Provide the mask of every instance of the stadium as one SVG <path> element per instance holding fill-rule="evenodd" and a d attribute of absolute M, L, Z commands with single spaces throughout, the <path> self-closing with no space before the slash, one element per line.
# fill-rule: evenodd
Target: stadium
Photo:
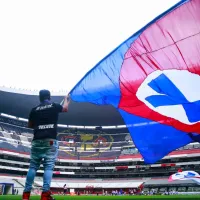
<path fill-rule="evenodd" d="M 18 13 L 9 22 L 21 33 L 21 40 L 8 38 L 15 42 L 28 41 L 37 46 L 30 54 L 31 44 L 21 49 L 25 66 L 21 73 L 19 61 L 11 70 L 10 57 L 14 57 L 20 50 L 12 52 L 12 47 L 21 47 L 10 42 L 11 47 L 1 51 L 10 58 L 5 57 L 2 69 L 3 73 L 0 84 L 0 200 L 13 199 L 17 200 L 22 199 L 28 200 L 31 192 L 30 200 L 49 199 L 113 199 L 117 200 L 136 199 L 200 199 L 200 116 L 199 112 L 200 98 L 198 86 L 200 82 L 199 58 L 200 46 L 199 28 L 200 24 L 200 0 L 181 0 L 136 32 L 100 61 L 83 76 L 84 67 L 84 60 L 92 60 L 95 54 L 100 54 L 94 47 L 90 48 L 90 53 L 76 46 L 82 40 L 85 44 L 79 44 L 83 47 L 93 43 L 91 35 L 85 38 L 89 31 L 85 35 L 83 40 L 80 36 L 80 28 L 74 29 L 81 22 L 65 15 L 68 4 L 58 5 L 51 4 L 50 8 L 45 11 L 47 5 L 43 2 L 44 9 L 38 10 L 41 18 L 36 16 L 33 8 L 26 13 L 30 17 L 34 16 L 31 25 L 41 22 L 35 29 L 29 26 L 29 20 L 22 25 L 28 33 L 33 33 L 39 38 L 31 40 L 31 35 L 25 34 L 23 39 L 23 31 L 16 24 L 27 19 L 23 15 L 20 21 Z M 95 25 L 102 24 L 102 10 L 99 5 L 93 5 L 96 10 L 88 15 L 85 21 L 86 10 L 82 15 L 85 26 L 81 28 L 81 34 L 85 33 L 87 23 L 100 9 L 100 22 L 88 26 L 95 31 Z M 39 149 L 35 154 L 40 154 L 44 157 L 34 165 L 33 150 L 35 141 L 39 141 Z M 43 99 L 39 91 L 44 86 L 56 85 L 58 90 L 45 91 L 47 96 Z M 60 59 L 67 56 L 63 50 L 68 45 L 69 40 L 73 42 L 74 49 L 70 49 L 68 58 Z M 71 27 L 60 30 L 67 17 L 74 20 Z M 49 114 L 45 109 L 55 106 L 52 111 L 56 121 L 50 120 Z M 33 123 L 33 109 L 40 111 L 36 118 L 41 123 Z M 72 33 L 75 37 L 65 41 L 65 31 Z M 114 9 L 111 2 L 111 9 L 106 10 L 106 4 L 100 4 L 106 13 L 111 16 L 110 10 Z M 54 43 L 64 43 L 62 51 L 57 49 L 61 46 L 50 46 Z M 75 3 L 72 10 L 72 16 L 79 12 Z M 24 86 L 28 85 L 26 89 L 19 89 L 18 80 Z M 68 71 L 58 65 L 70 65 Z M 51 54 L 42 54 L 48 49 L 53 49 Z M 37 171 L 32 187 L 30 181 Z M 9 81 L 13 83 L 16 87 L 8 86 Z M 46 173 L 46 189 L 43 182 Z M 36 69 L 35 59 L 40 63 Z M 107 19 L 110 28 L 107 32 L 111 31 L 111 23 Z M 53 168 L 53 177 L 50 185 L 47 180 L 51 180 Z M 69 108 L 64 104 L 70 100 Z M 43 133 L 36 139 L 36 133 Z M 47 158 L 50 165 L 45 167 Z M 36 169 L 41 160 L 40 170 Z M 77 80 L 78 74 L 84 77 Z M 42 41 L 49 37 L 48 43 Z M 75 69 L 76 64 L 82 70 Z M 62 89 L 68 87 L 68 93 Z M 58 50 L 59 54 L 52 59 Z M 92 61 L 86 65 L 93 65 Z M 58 156 L 54 165 L 58 149 Z M 119 15 L 117 10 L 115 17 Z M 104 57 L 106 52 L 102 50 Z M 48 143 L 48 147 L 42 144 Z M 59 90 L 60 85 L 64 87 Z M 116 3 L 120 8 L 121 4 Z M 30 182 L 26 181 L 27 176 Z M 78 37 L 75 32 L 79 33 Z"/>
<path fill-rule="evenodd" d="M 63 195 L 63 186 L 67 184 L 67 193 L 64 195 L 89 196 L 117 196 L 117 199 L 122 197 L 120 192 L 123 191 L 123 195 L 130 196 L 156 194 L 185 194 L 189 193 L 198 194 L 200 191 L 200 187 L 191 180 L 168 182 L 168 177 L 179 170 L 177 169 L 199 171 L 200 143 L 192 143 L 177 150 L 171 153 L 155 164 L 146 165 L 134 144 L 128 131 L 120 115 L 110 106 L 101 107 L 90 104 L 72 102 L 68 115 L 61 114 L 58 126 L 59 153 L 54 172 L 53 180 L 51 186 L 51 191 L 56 195 Z M 33 135 L 32 130 L 27 128 L 27 120 L 29 113 L 29 108 L 33 107 L 37 104 L 38 98 L 37 92 L 14 90 L 10 88 L 1 88 L 0 95 L 1 96 L 0 103 L 1 112 L 0 123 L 0 176 L 1 194 L 8 195 L 18 195 L 22 194 L 24 187 L 26 174 L 28 170 L 29 163 L 31 142 Z M 43 169 L 42 165 L 34 182 L 33 194 L 37 195 L 41 193 Z M 58 96 L 52 96 L 52 100 L 56 102 L 62 102 L 63 96 L 56 94 Z M 63 124 L 67 120 L 72 125 Z M 74 113 L 78 113 L 75 118 Z"/>

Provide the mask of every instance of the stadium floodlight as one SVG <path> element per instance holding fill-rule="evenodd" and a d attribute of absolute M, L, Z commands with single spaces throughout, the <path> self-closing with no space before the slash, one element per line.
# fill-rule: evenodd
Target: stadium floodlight
<path fill-rule="evenodd" d="M 84 126 L 80 126 L 72 125 L 68 125 L 69 128 L 84 128 Z"/>
<path fill-rule="evenodd" d="M 59 127 L 63 127 L 67 128 L 68 126 L 69 125 L 60 124 L 56 125 Z"/>
<path fill-rule="evenodd" d="M 117 127 L 115 126 L 102 126 L 102 129 L 115 129 Z"/>
<path fill-rule="evenodd" d="M 85 129 L 95 129 L 97 127 L 95 126 L 85 126 Z"/>
<path fill-rule="evenodd" d="M 117 125 L 116 128 L 126 128 L 126 125 Z"/>
<path fill-rule="evenodd" d="M 28 119 L 22 118 L 18 118 L 18 120 L 28 122 Z"/>
<path fill-rule="evenodd" d="M 0 115 L 8 118 L 17 119 L 17 117 L 15 116 L 9 115 L 4 113 L 0 113 L 2 114 Z"/>

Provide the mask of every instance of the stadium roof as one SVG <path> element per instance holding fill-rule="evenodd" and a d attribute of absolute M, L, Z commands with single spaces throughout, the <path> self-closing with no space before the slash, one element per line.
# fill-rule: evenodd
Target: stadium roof
<path fill-rule="evenodd" d="M 124 125 L 124 122 L 117 110 L 111 106 L 99 106 L 87 103 L 81 103 L 71 102 L 69 112 L 61 114 L 59 118 L 59 123 L 68 125 L 87 126 L 111 126 Z M 27 119 L 29 115 L 31 108 L 39 104 L 38 91 L 28 91 L 4 88 L 0 88 L 0 113 L 4 113 L 18 117 Z M 63 100 L 63 92 L 58 93 L 52 93 L 52 100 L 59 103 Z"/>

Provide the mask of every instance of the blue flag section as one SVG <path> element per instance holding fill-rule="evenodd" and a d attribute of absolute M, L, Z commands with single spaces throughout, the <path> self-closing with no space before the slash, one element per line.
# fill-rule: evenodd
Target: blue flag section
<path fill-rule="evenodd" d="M 156 18 L 128 39 L 102 60 L 83 77 L 70 93 L 73 100 L 79 102 L 88 102 L 99 105 L 113 105 L 120 113 L 131 134 L 133 141 L 143 157 L 146 163 L 154 163 L 165 156 L 172 151 L 185 145 L 193 141 L 200 141 L 200 86 L 200 0 L 183 0 Z"/>

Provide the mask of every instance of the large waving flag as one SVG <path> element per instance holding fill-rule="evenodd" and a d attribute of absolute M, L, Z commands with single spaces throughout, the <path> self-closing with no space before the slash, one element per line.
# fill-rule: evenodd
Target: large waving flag
<path fill-rule="evenodd" d="M 176 181 L 187 180 L 191 180 L 198 184 L 200 184 L 200 176 L 197 172 L 193 171 L 181 171 L 183 172 L 178 172 L 170 176 L 168 180 L 169 182 Z"/>
<path fill-rule="evenodd" d="M 143 157 L 146 163 L 153 163 L 165 156 L 170 152 L 195 140 L 199 141 L 200 125 L 200 22 L 200 0 L 183 0 L 167 11 L 159 16 L 143 28 L 128 39 L 102 60 L 81 79 L 71 92 L 71 96 L 74 101 L 81 102 L 88 102 L 100 105 L 112 104 L 120 112 L 129 130 L 133 140 Z"/>

